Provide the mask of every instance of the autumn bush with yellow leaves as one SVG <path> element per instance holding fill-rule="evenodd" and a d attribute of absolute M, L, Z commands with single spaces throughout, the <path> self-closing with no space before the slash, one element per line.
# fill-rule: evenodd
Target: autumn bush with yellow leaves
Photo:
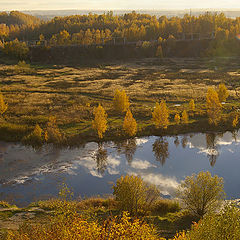
<path fill-rule="evenodd" d="M 20 227 L 18 231 L 8 231 L 7 240 L 45 240 L 49 239 L 54 240 L 68 240 L 72 239 L 79 240 L 102 240 L 109 239 L 107 240 L 126 239 L 132 240 L 137 239 L 144 239 L 155 240 L 159 239 L 154 228 L 146 223 L 136 218 L 131 218 L 127 212 L 123 212 L 121 217 L 110 217 L 101 224 L 99 224 L 97 220 L 82 215 L 75 212 L 71 212 L 71 214 L 64 214 L 55 216 L 49 219 L 49 221 L 44 224 L 25 224 Z"/>

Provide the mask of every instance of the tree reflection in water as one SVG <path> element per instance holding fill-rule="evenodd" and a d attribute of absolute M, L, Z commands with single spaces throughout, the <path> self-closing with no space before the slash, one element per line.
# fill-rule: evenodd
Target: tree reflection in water
<path fill-rule="evenodd" d="M 105 150 L 102 143 L 99 143 L 98 146 L 97 152 L 95 153 L 93 157 L 96 162 L 97 166 L 97 170 L 99 174 L 103 175 L 105 173 L 107 166 L 107 160 L 108 156 L 106 148 Z"/>
<path fill-rule="evenodd" d="M 177 135 L 174 141 L 175 146 L 178 147 L 180 143 L 178 136 Z"/>
<path fill-rule="evenodd" d="M 219 155 L 219 154 L 217 146 L 217 134 L 213 133 L 207 133 L 206 136 L 206 141 L 207 151 L 208 149 L 207 154 L 207 156 L 209 160 L 210 164 L 213 167 L 214 166 Z"/>
<path fill-rule="evenodd" d="M 153 144 L 153 149 L 152 149 L 156 159 L 156 161 L 160 162 L 162 165 L 163 166 L 165 164 L 166 160 L 169 156 L 168 145 L 169 145 L 167 140 L 161 137 L 161 138 L 156 139 L 156 140 Z"/>
<path fill-rule="evenodd" d="M 183 147 L 185 149 L 187 145 L 188 141 L 188 140 L 187 136 L 183 136 L 181 140 L 182 149 Z"/>
<path fill-rule="evenodd" d="M 131 138 L 133 139 L 129 139 L 119 142 L 115 142 L 115 145 L 117 149 L 118 154 L 125 154 L 125 156 L 127 160 L 129 165 L 131 165 L 134 156 L 137 149 L 137 143 L 135 138 Z"/>

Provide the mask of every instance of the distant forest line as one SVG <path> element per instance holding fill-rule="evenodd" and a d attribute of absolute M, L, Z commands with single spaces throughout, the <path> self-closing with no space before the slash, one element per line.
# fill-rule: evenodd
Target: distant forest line
<path fill-rule="evenodd" d="M 228 18 L 222 13 L 219 14 L 207 12 L 198 16 L 193 16 L 187 13 L 182 17 L 168 17 L 164 16 L 158 17 L 148 14 L 141 14 L 133 12 L 118 16 L 110 12 L 102 14 L 75 15 L 63 17 L 56 17 L 48 21 L 43 21 L 36 17 L 16 11 L 8 13 L 4 12 L 0 13 L 0 36 L 2 48 L 6 48 L 4 52 L 8 54 L 14 51 L 14 43 L 9 47 L 6 43 L 13 41 L 17 39 L 21 42 L 26 42 L 35 40 L 40 47 L 44 41 L 51 44 L 49 46 L 58 46 L 81 45 L 86 46 L 106 44 L 114 39 L 125 39 L 129 42 L 141 42 L 135 47 L 142 48 L 144 53 L 153 49 L 151 42 L 156 41 L 158 46 L 154 51 L 154 55 L 160 57 L 171 56 L 170 52 L 181 50 L 183 46 L 175 41 L 179 39 L 184 40 L 186 36 L 191 39 L 193 35 L 198 36 L 214 35 L 213 40 L 201 47 L 197 54 L 200 56 L 234 56 L 239 55 L 240 45 L 240 17 L 232 18 Z M 193 51 L 197 47 L 194 45 L 203 45 L 200 41 L 199 44 L 194 43 L 193 50 L 185 49 L 189 52 Z M 19 49 L 19 44 L 15 44 L 16 45 Z M 190 43 L 185 45 L 192 45 Z"/>

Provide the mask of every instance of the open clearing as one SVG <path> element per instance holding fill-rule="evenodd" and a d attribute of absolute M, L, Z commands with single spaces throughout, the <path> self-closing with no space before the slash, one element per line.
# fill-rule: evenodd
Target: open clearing
<path fill-rule="evenodd" d="M 114 126 L 120 127 L 122 120 L 112 109 L 112 101 L 115 89 L 124 89 L 130 98 L 131 104 L 131 109 L 138 122 L 143 127 L 151 122 L 151 113 L 154 106 L 155 102 L 165 98 L 172 114 L 180 112 L 187 106 L 189 100 L 193 98 L 198 105 L 204 105 L 207 88 L 211 86 L 217 87 L 219 83 L 225 83 L 230 92 L 230 96 L 228 100 L 228 106 L 238 108 L 238 90 L 240 90 L 240 73 L 239 60 L 231 58 L 207 59 L 158 59 L 147 59 L 135 60 L 124 62 L 116 62 L 109 64 L 104 64 L 92 67 L 50 66 L 40 66 L 34 65 L 29 69 L 18 69 L 13 65 L 0 64 L 0 88 L 9 107 L 5 117 L 8 122 L 22 125 L 33 126 L 37 123 L 44 125 L 47 122 L 49 115 L 55 115 L 62 131 L 67 135 L 72 135 L 81 132 L 90 131 L 91 127 L 92 113 L 93 107 L 100 103 L 104 106 L 108 113 L 110 130 Z"/>

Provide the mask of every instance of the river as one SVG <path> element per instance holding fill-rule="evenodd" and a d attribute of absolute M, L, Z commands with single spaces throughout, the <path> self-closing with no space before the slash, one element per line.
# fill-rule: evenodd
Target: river
<path fill-rule="evenodd" d="M 43 146 L 40 150 L 25 146 L 19 143 L 12 143 L 0 142 L 0 189 L 1 199 L 12 201 L 20 205 L 25 205 L 33 201 L 40 199 L 46 199 L 58 195 L 59 187 L 64 181 L 71 188 L 76 198 L 83 197 L 112 194 L 112 185 L 121 175 L 130 174 L 135 174 L 140 175 L 145 181 L 158 185 L 162 195 L 166 197 L 174 197 L 175 192 L 178 185 L 186 176 L 203 171 L 209 171 L 212 173 L 224 178 L 225 184 L 225 190 L 228 199 L 236 198 L 240 198 L 240 132 L 233 134 L 230 131 L 223 134 L 208 133 L 188 134 L 175 137 L 148 137 L 131 139 L 116 143 L 112 142 L 107 142 L 100 145 L 93 142 L 89 143 L 77 148 L 70 148 L 60 149 L 49 145 Z"/>

